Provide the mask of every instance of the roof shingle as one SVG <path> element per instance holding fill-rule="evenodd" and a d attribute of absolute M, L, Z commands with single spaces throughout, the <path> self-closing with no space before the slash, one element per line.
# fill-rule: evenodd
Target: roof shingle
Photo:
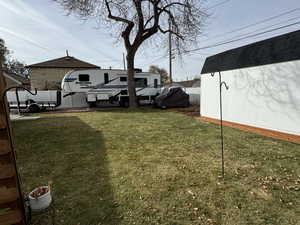
<path fill-rule="evenodd" d="M 26 66 L 28 68 L 96 68 L 100 68 L 100 67 L 83 61 L 78 59 L 74 57 L 68 56 L 64 56 L 66 57 L 63 57 L 47 61 L 30 65 Z"/>
<path fill-rule="evenodd" d="M 296 60 L 300 60 L 300 30 L 293 32 L 289 33 L 275 37 L 237 48 L 223 52 L 213 56 L 207 57 L 201 73 L 203 74 L 243 68 L 266 65 L 274 63 L 278 63 Z"/>

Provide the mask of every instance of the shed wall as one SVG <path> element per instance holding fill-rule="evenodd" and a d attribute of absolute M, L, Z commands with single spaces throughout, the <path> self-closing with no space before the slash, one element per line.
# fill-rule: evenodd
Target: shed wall
<path fill-rule="evenodd" d="M 287 133 L 291 134 L 300 135 L 300 60 L 288 62 L 273 64 L 262 66 L 240 69 L 222 72 L 222 80 L 226 82 L 229 86 L 229 91 L 223 87 L 222 92 L 223 98 L 223 120 L 238 123 Z M 210 74 L 202 74 L 201 95 L 201 116 L 220 119 L 219 98 L 219 78 L 217 72 L 213 78 Z"/>

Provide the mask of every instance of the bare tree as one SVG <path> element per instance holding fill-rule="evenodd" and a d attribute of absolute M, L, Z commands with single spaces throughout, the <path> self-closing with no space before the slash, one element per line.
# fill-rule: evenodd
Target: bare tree
<path fill-rule="evenodd" d="M 9 58 L 5 64 L 7 70 L 11 72 L 24 77 L 28 77 L 29 75 L 29 71 L 26 67 L 25 63 L 22 62 L 14 58 Z"/>
<path fill-rule="evenodd" d="M 73 13 L 83 19 L 95 19 L 102 24 L 109 26 L 112 33 L 122 38 L 127 52 L 128 88 L 130 107 L 137 107 L 134 76 L 134 66 L 136 54 L 139 48 L 144 42 L 157 34 L 163 34 L 172 33 L 173 39 L 178 54 L 181 54 L 189 44 L 194 44 L 198 36 L 201 32 L 203 23 L 207 15 L 202 8 L 202 0 L 52 0 L 61 4 L 68 14 Z"/>
<path fill-rule="evenodd" d="M 166 84 L 166 83 L 170 82 L 170 78 L 168 72 L 163 68 L 157 67 L 159 66 L 151 65 L 149 68 L 149 72 L 154 73 L 158 73 L 160 76 L 162 85 Z"/>
<path fill-rule="evenodd" d="M 6 47 L 5 42 L 4 40 L 0 38 L 0 61 L 2 61 L 4 68 L 10 72 L 26 77 L 28 77 L 29 73 L 28 69 L 26 67 L 25 63 L 22 62 L 12 57 L 12 51 L 11 51 Z"/>
<path fill-rule="evenodd" d="M 4 63 L 5 61 L 6 63 L 7 57 L 10 53 L 10 52 L 7 47 L 6 48 L 5 42 L 4 40 L 0 38 L 0 61 Z"/>

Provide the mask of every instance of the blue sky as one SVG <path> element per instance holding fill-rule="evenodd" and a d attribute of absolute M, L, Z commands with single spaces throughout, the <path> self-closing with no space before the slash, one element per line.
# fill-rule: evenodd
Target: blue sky
<path fill-rule="evenodd" d="M 4 39 L 9 49 L 13 51 L 14 57 L 29 64 L 64 56 L 67 48 L 69 51 L 70 55 L 105 68 L 112 66 L 112 68 L 123 68 L 122 53 L 125 52 L 122 42 L 117 43 L 116 40 L 109 35 L 110 31 L 103 29 L 96 29 L 96 23 L 93 21 L 82 21 L 73 16 L 66 16 L 66 13 L 55 3 L 49 0 L 0 0 L 0 37 Z M 207 46 L 246 34 L 251 33 L 255 33 L 300 21 L 300 0 L 254 0 L 250 1 L 232 0 L 206 0 L 205 5 L 209 10 L 210 16 L 203 30 L 203 35 L 199 39 L 199 47 Z M 200 74 L 203 63 L 206 57 L 229 49 L 237 47 L 281 34 L 300 29 L 300 24 L 265 34 L 252 38 L 213 48 L 209 48 L 184 56 L 182 60 L 174 60 L 174 79 L 179 80 L 190 79 Z M 154 48 L 146 44 L 138 53 L 136 60 L 136 66 L 146 71 L 152 63 L 168 70 L 168 58 L 163 56 L 166 55 L 166 49 Z M 294 9 L 294 11 L 283 16 L 278 17 L 267 22 L 252 26 L 238 32 L 228 32 L 280 14 Z M 215 7 L 209 8 L 220 3 L 223 3 Z"/>

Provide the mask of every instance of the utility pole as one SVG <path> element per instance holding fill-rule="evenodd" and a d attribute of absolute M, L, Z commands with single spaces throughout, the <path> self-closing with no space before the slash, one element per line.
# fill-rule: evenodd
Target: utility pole
<path fill-rule="evenodd" d="M 124 70 L 126 70 L 126 63 L 125 58 L 125 54 L 123 52 L 123 58 Z"/>
<path fill-rule="evenodd" d="M 172 80 L 172 38 L 171 34 L 172 35 L 170 31 L 169 33 L 169 71 L 170 83 L 174 82 Z M 171 20 L 169 17 L 169 32 L 171 29 Z"/>

